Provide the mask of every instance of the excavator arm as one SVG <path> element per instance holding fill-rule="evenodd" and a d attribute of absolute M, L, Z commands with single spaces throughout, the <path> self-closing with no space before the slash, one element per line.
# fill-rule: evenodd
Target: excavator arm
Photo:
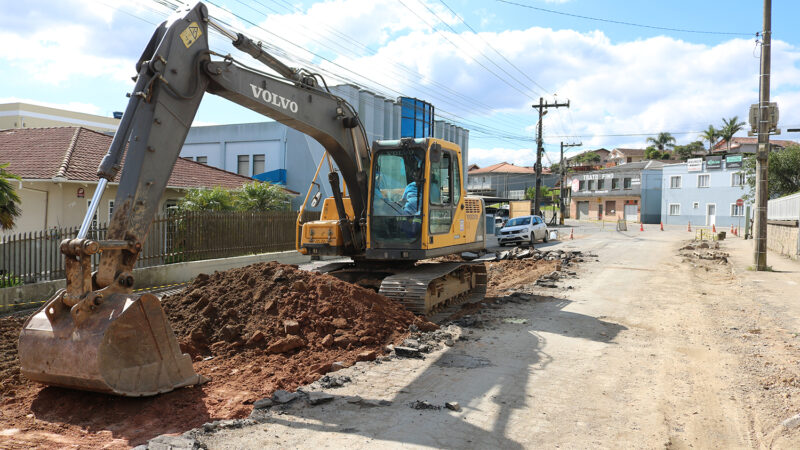
<path fill-rule="evenodd" d="M 202 381 L 192 368 L 187 355 L 181 354 L 175 337 L 155 296 L 131 294 L 134 281 L 132 272 L 174 166 L 205 92 L 216 94 L 316 138 L 334 160 L 349 191 L 353 215 L 346 213 L 337 171 L 329 175 L 338 213 L 345 253 L 361 254 L 365 247 L 368 174 L 371 155 L 365 132 L 353 107 L 318 84 L 318 75 L 287 67 L 247 37 L 229 31 L 209 17 L 206 5 L 199 4 L 159 25 L 138 62 L 135 87 L 108 152 L 97 169 L 100 180 L 77 238 L 63 241 L 60 248 L 66 259 L 67 286 L 26 322 L 20 337 L 19 350 L 22 373 L 30 379 L 48 384 L 127 395 L 149 395 Z M 86 239 L 88 229 L 107 183 L 116 179 L 125 158 L 115 202 L 116 207 L 105 240 Z M 209 26 L 216 28 L 240 49 L 279 73 L 278 77 L 243 65 L 229 56 L 217 55 L 208 49 Z M 97 273 L 91 273 L 91 255 L 101 253 Z"/>

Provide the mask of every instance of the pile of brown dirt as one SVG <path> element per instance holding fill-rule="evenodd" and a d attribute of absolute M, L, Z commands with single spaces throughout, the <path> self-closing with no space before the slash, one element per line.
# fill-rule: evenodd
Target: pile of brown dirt
<path fill-rule="evenodd" d="M 15 396 L 15 389 L 22 383 L 17 350 L 17 342 L 25 317 L 13 316 L 0 318 L 0 400 Z"/>
<path fill-rule="evenodd" d="M 550 272 L 561 269 L 562 262 L 559 260 L 552 261 L 528 259 L 520 260 L 508 260 L 496 261 L 487 263 L 488 280 L 487 285 L 487 296 L 503 295 L 503 291 L 509 288 L 527 285 L 535 283 L 539 277 Z"/>
<path fill-rule="evenodd" d="M 213 420 L 246 417 L 250 412 L 254 401 L 267 396 L 277 389 L 293 390 L 317 379 L 337 360 L 349 365 L 380 353 L 384 345 L 400 341 L 412 323 L 425 327 L 432 326 L 383 296 L 329 276 L 300 270 L 296 266 L 265 263 L 208 275 L 201 275 L 181 293 L 162 299 L 162 304 L 182 347 L 195 358 L 194 369 L 212 380 L 208 383 L 149 398 L 126 398 L 41 386 L 23 379 L 3 385 L 0 400 L 0 447 L 29 448 L 33 446 L 61 448 L 78 444 L 93 447 L 124 447 L 140 444 L 160 434 L 181 432 Z M 2 375 L 19 373 L 16 357 L 16 342 L 23 319 L 5 318 L 0 321 L 3 357 Z"/>

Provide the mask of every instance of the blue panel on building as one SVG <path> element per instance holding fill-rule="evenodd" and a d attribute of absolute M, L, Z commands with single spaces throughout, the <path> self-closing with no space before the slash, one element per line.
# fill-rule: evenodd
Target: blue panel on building
<path fill-rule="evenodd" d="M 432 105 L 424 101 L 418 99 L 405 97 L 400 97 L 401 111 L 401 137 L 410 137 L 414 138 L 429 137 L 433 135 L 433 127 L 434 109 Z"/>

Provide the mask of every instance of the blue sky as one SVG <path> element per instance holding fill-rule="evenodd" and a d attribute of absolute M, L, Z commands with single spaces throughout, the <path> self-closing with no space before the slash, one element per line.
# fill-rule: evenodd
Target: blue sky
<path fill-rule="evenodd" d="M 545 140 L 550 160 L 554 161 L 559 142 L 583 141 L 585 148 L 643 147 L 646 136 L 613 136 L 671 131 L 682 144 L 698 139 L 695 133 L 730 116 L 746 117 L 748 105 L 757 101 L 758 57 L 755 35 L 762 27 L 762 3 L 755 0 L 726 1 L 512 0 L 517 3 L 566 13 L 671 28 L 740 33 L 744 35 L 703 34 L 650 29 L 553 14 L 493 0 L 210 0 L 212 14 L 274 47 L 292 66 L 312 66 L 326 73 L 330 82 L 353 81 L 386 96 L 408 95 L 432 101 L 441 117 L 471 129 L 470 160 L 482 165 L 505 161 L 529 165 L 533 159 L 535 114 L 529 106 L 541 95 L 550 101 L 571 99 L 571 109 L 552 111 L 545 119 Z M 154 0 L 79 0 L 15 2 L 0 0 L 4 13 L 0 18 L 0 102 L 28 101 L 107 115 L 124 108 L 136 60 L 156 24 L 170 12 Z M 800 127 L 800 27 L 794 25 L 800 15 L 799 1 L 775 0 L 773 7 L 773 99 L 780 103 L 782 128 Z M 261 121 L 260 116 L 213 96 L 207 96 L 195 122 L 201 124 Z M 217 37 L 211 46 L 226 53 L 236 51 Z M 479 35 L 475 34 L 453 14 L 454 10 Z"/>

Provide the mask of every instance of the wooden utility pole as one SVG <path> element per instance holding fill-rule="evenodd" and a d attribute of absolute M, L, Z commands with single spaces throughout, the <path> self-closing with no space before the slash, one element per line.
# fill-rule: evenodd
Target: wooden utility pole
<path fill-rule="evenodd" d="M 560 171 L 560 180 L 559 203 L 559 211 L 560 215 L 559 224 L 564 226 L 564 210 L 566 191 L 565 186 L 566 170 L 566 166 L 564 156 L 564 147 L 575 147 L 582 146 L 582 143 L 566 144 L 562 141 L 561 144 L 561 157 L 559 165 Z"/>
<path fill-rule="evenodd" d="M 540 206 L 541 198 L 540 190 L 541 188 L 541 178 L 543 146 L 542 127 L 543 116 L 547 113 L 547 108 L 570 107 L 569 99 L 566 103 L 560 103 L 556 102 L 552 103 L 546 103 L 541 96 L 539 103 L 531 106 L 537 109 L 539 113 L 537 143 L 537 155 L 535 167 L 535 173 L 536 179 L 534 201 L 534 214 L 541 216 Z"/>
<path fill-rule="evenodd" d="M 763 21 L 764 27 L 762 37 L 760 69 L 759 103 L 758 118 L 758 144 L 756 156 L 756 186 L 755 225 L 754 235 L 755 239 L 755 246 L 754 265 L 758 271 L 767 270 L 767 222 L 768 188 L 768 157 L 770 149 L 769 137 L 770 131 L 770 107 L 769 103 L 770 93 L 771 37 L 771 0 L 764 0 Z"/>

